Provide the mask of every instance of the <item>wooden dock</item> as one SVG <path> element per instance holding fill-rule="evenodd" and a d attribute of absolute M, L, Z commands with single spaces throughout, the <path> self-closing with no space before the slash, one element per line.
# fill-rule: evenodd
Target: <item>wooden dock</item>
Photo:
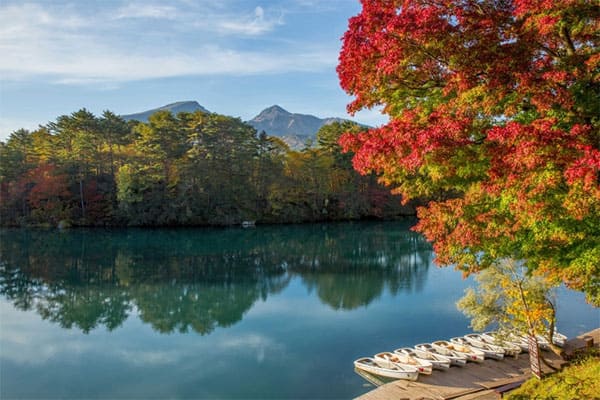
<path fill-rule="evenodd" d="M 483 363 L 469 363 L 463 367 L 453 367 L 446 371 L 434 371 L 432 375 L 421 375 L 417 381 L 396 380 L 385 384 L 357 398 L 357 400 L 389 400 L 393 399 L 404 400 L 447 400 L 451 399 L 470 400 L 479 400 L 498 399 L 505 392 L 519 386 L 524 381 L 531 377 L 531 372 L 529 368 L 529 355 L 525 353 L 516 358 L 509 357 L 499 361 L 486 359 Z M 600 328 L 569 341 L 565 347 L 566 351 L 573 351 L 581 347 L 589 346 L 591 337 L 595 346 L 600 345 Z M 558 367 L 564 363 L 563 359 L 550 352 L 543 352 L 544 357 L 550 360 L 554 366 Z M 545 372 L 551 372 L 546 366 Z"/>

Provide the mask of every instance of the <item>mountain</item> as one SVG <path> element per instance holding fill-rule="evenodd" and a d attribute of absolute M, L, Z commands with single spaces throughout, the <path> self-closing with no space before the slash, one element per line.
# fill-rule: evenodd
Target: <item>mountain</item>
<path fill-rule="evenodd" d="M 346 120 L 339 118 L 326 118 L 322 119 L 312 115 L 291 113 L 276 104 L 265 109 L 247 123 L 255 128 L 259 132 L 264 130 L 268 135 L 281 137 L 285 141 L 293 148 L 299 148 L 303 147 L 307 140 L 314 140 L 317 132 L 322 126 L 330 124 L 334 122 L 342 122 Z"/>
<path fill-rule="evenodd" d="M 170 112 L 175 115 L 181 112 L 190 112 L 201 111 L 207 113 L 211 113 L 207 110 L 196 101 L 182 101 L 173 103 L 157 108 L 138 113 L 131 114 L 125 115 L 120 116 L 127 121 L 131 120 L 135 120 L 143 122 L 147 122 L 149 116 L 156 112 L 165 110 Z"/>
<path fill-rule="evenodd" d="M 303 148 L 307 142 L 316 140 L 316 134 L 321 127 L 336 122 L 342 122 L 347 120 L 340 118 L 319 118 L 312 115 L 291 113 L 276 104 L 265 109 L 252 119 L 245 122 L 255 128 L 258 132 L 265 131 L 268 135 L 280 137 L 285 142 L 293 149 L 298 150 Z M 120 116 L 126 120 L 135 120 L 143 122 L 147 122 L 149 116 L 158 111 L 164 110 L 169 111 L 175 115 L 180 112 L 191 112 L 200 111 L 210 113 L 196 101 L 181 101 L 143 112 L 125 115 Z"/>

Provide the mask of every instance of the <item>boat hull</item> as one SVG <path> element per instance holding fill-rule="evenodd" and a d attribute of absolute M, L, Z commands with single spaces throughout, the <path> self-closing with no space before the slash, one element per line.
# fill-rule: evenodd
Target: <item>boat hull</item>
<path fill-rule="evenodd" d="M 470 334 L 458 339 L 462 339 L 467 342 L 473 347 L 481 351 L 483 351 L 485 358 L 489 358 L 499 360 L 505 359 L 504 358 L 505 351 L 501 347 L 486 343 L 479 338 L 479 335 L 474 334 Z M 453 338 L 451 341 L 455 340 Z"/>
<path fill-rule="evenodd" d="M 354 361 L 354 367 L 375 375 L 382 376 L 395 379 L 400 379 L 413 381 L 418 378 L 418 372 L 415 368 L 413 371 L 404 371 L 397 368 L 391 368 L 382 366 L 375 361 L 375 360 L 371 358 L 366 357 Z"/>
<path fill-rule="evenodd" d="M 402 367 L 407 366 L 417 369 L 420 374 L 429 375 L 432 373 L 433 368 L 432 363 L 424 360 L 420 360 L 414 357 L 407 354 L 392 352 L 394 353 L 387 352 L 383 353 L 379 353 L 374 356 L 375 361 L 379 363 L 386 361 L 391 362 L 402 368 Z"/>
<path fill-rule="evenodd" d="M 494 332 L 487 332 L 480 335 L 480 336 L 484 341 L 486 343 L 498 346 L 505 350 L 505 356 L 512 356 L 516 358 L 522 351 L 521 346 L 511 342 L 507 340 L 501 341 Z"/>
<path fill-rule="evenodd" d="M 432 365 L 433 369 L 441 370 L 445 370 L 450 368 L 451 363 L 449 358 L 443 356 L 438 354 L 414 348 L 402 348 L 394 350 L 395 354 L 404 353 L 409 354 L 418 359 L 424 360 L 430 362 Z"/>
<path fill-rule="evenodd" d="M 445 341 L 437 341 L 432 343 L 432 347 L 442 354 L 446 351 L 456 355 L 461 356 L 468 361 L 473 362 L 477 362 L 479 363 L 484 361 L 484 354 L 482 351 L 476 350 L 472 348 L 458 344 Z"/>
<path fill-rule="evenodd" d="M 463 366 L 467 364 L 467 359 L 463 356 L 456 353 L 443 348 L 437 348 L 429 344 L 421 344 L 414 347 L 418 349 L 427 351 L 441 355 L 449 359 L 451 365 L 458 366 Z"/>

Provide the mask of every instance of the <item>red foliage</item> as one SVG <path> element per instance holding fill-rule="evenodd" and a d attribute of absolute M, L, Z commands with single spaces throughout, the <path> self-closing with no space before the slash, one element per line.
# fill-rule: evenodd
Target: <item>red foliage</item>
<path fill-rule="evenodd" d="M 600 125 L 598 118 L 600 87 L 600 59 L 599 52 L 600 4 L 590 0 L 396 0 L 363 0 L 362 13 L 350 19 L 339 60 L 338 72 L 342 88 L 355 97 L 347 108 L 351 113 L 365 107 L 382 105 L 391 118 L 388 124 L 360 134 L 345 134 L 340 141 L 342 148 L 355 152 L 354 167 L 362 173 L 374 171 L 406 198 L 424 196 L 434 200 L 419 212 L 420 222 L 417 228 L 433 241 L 440 262 L 473 271 L 480 267 L 482 250 L 491 258 L 512 256 L 531 259 L 540 266 L 554 264 L 564 267 L 577 264 L 577 252 L 566 255 L 567 244 L 582 253 L 594 243 L 584 244 L 594 225 L 581 224 L 579 230 L 572 220 L 597 219 L 600 211 Z M 578 262 L 580 266 L 592 259 L 589 252 L 586 260 Z"/>
<path fill-rule="evenodd" d="M 49 164 L 42 164 L 28 172 L 28 177 L 30 182 L 35 183 L 29 194 L 28 199 L 32 206 L 36 208 L 49 201 L 70 196 L 68 189 L 67 180 L 65 175 L 57 174 L 55 165 Z"/>

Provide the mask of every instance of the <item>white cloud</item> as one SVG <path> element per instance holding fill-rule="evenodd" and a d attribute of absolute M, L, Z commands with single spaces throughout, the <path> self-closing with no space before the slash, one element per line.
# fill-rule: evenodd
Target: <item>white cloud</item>
<path fill-rule="evenodd" d="M 273 18 L 266 18 L 264 8 L 257 6 L 254 11 L 253 15 L 240 18 L 229 18 L 221 20 L 217 24 L 219 31 L 224 34 L 239 34 L 253 36 L 260 35 L 273 30 L 275 26 L 283 24 L 283 18 L 282 13 L 277 19 Z"/>
<path fill-rule="evenodd" d="M 171 20 L 176 19 L 179 15 L 178 11 L 175 7 L 162 5 L 139 3 L 131 3 L 125 6 L 124 6 L 117 10 L 114 17 L 115 19 L 136 18 L 166 19 Z"/>
<path fill-rule="evenodd" d="M 118 357 L 127 363 L 137 366 L 145 366 L 154 365 L 152 366 L 174 364 L 180 361 L 185 354 L 180 351 L 174 350 L 165 351 L 159 350 L 150 350 L 140 349 L 132 350 L 122 349 L 118 351 Z"/>
<path fill-rule="evenodd" d="M 150 31 L 142 36 L 137 32 L 131 32 L 125 21 L 129 18 L 159 18 L 174 19 L 182 16 L 175 8 L 167 6 L 148 5 L 137 7 L 132 3 L 112 13 L 97 13 L 91 16 L 83 16 L 70 8 L 58 9 L 34 4 L 12 5 L 0 7 L 0 74 L 4 80 L 21 80 L 39 77 L 52 82 L 68 84 L 120 82 L 169 77 L 197 75 L 236 75 L 263 74 L 294 71 L 314 71 L 332 67 L 336 64 L 337 50 L 310 45 L 298 46 L 282 55 L 279 50 L 267 47 L 258 49 L 232 47 L 228 42 L 217 42 L 213 34 L 259 35 L 282 23 L 280 19 L 267 18 L 265 9 L 256 7 L 252 15 L 239 18 L 230 17 L 227 13 L 206 17 L 202 30 L 212 31 L 212 36 L 189 30 L 194 26 L 186 20 L 170 22 L 178 26 L 157 28 L 153 25 L 149 26 Z M 177 34 L 186 35 L 185 39 L 175 36 L 175 28 L 188 30 Z"/>
<path fill-rule="evenodd" d="M 233 336 L 223 333 L 222 338 L 215 345 L 227 353 L 252 353 L 258 363 L 262 363 L 265 359 L 267 354 L 271 356 L 275 354 L 280 355 L 285 352 L 285 346 L 281 343 L 277 342 L 270 338 L 264 335 L 256 333 L 251 333 Z"/>

